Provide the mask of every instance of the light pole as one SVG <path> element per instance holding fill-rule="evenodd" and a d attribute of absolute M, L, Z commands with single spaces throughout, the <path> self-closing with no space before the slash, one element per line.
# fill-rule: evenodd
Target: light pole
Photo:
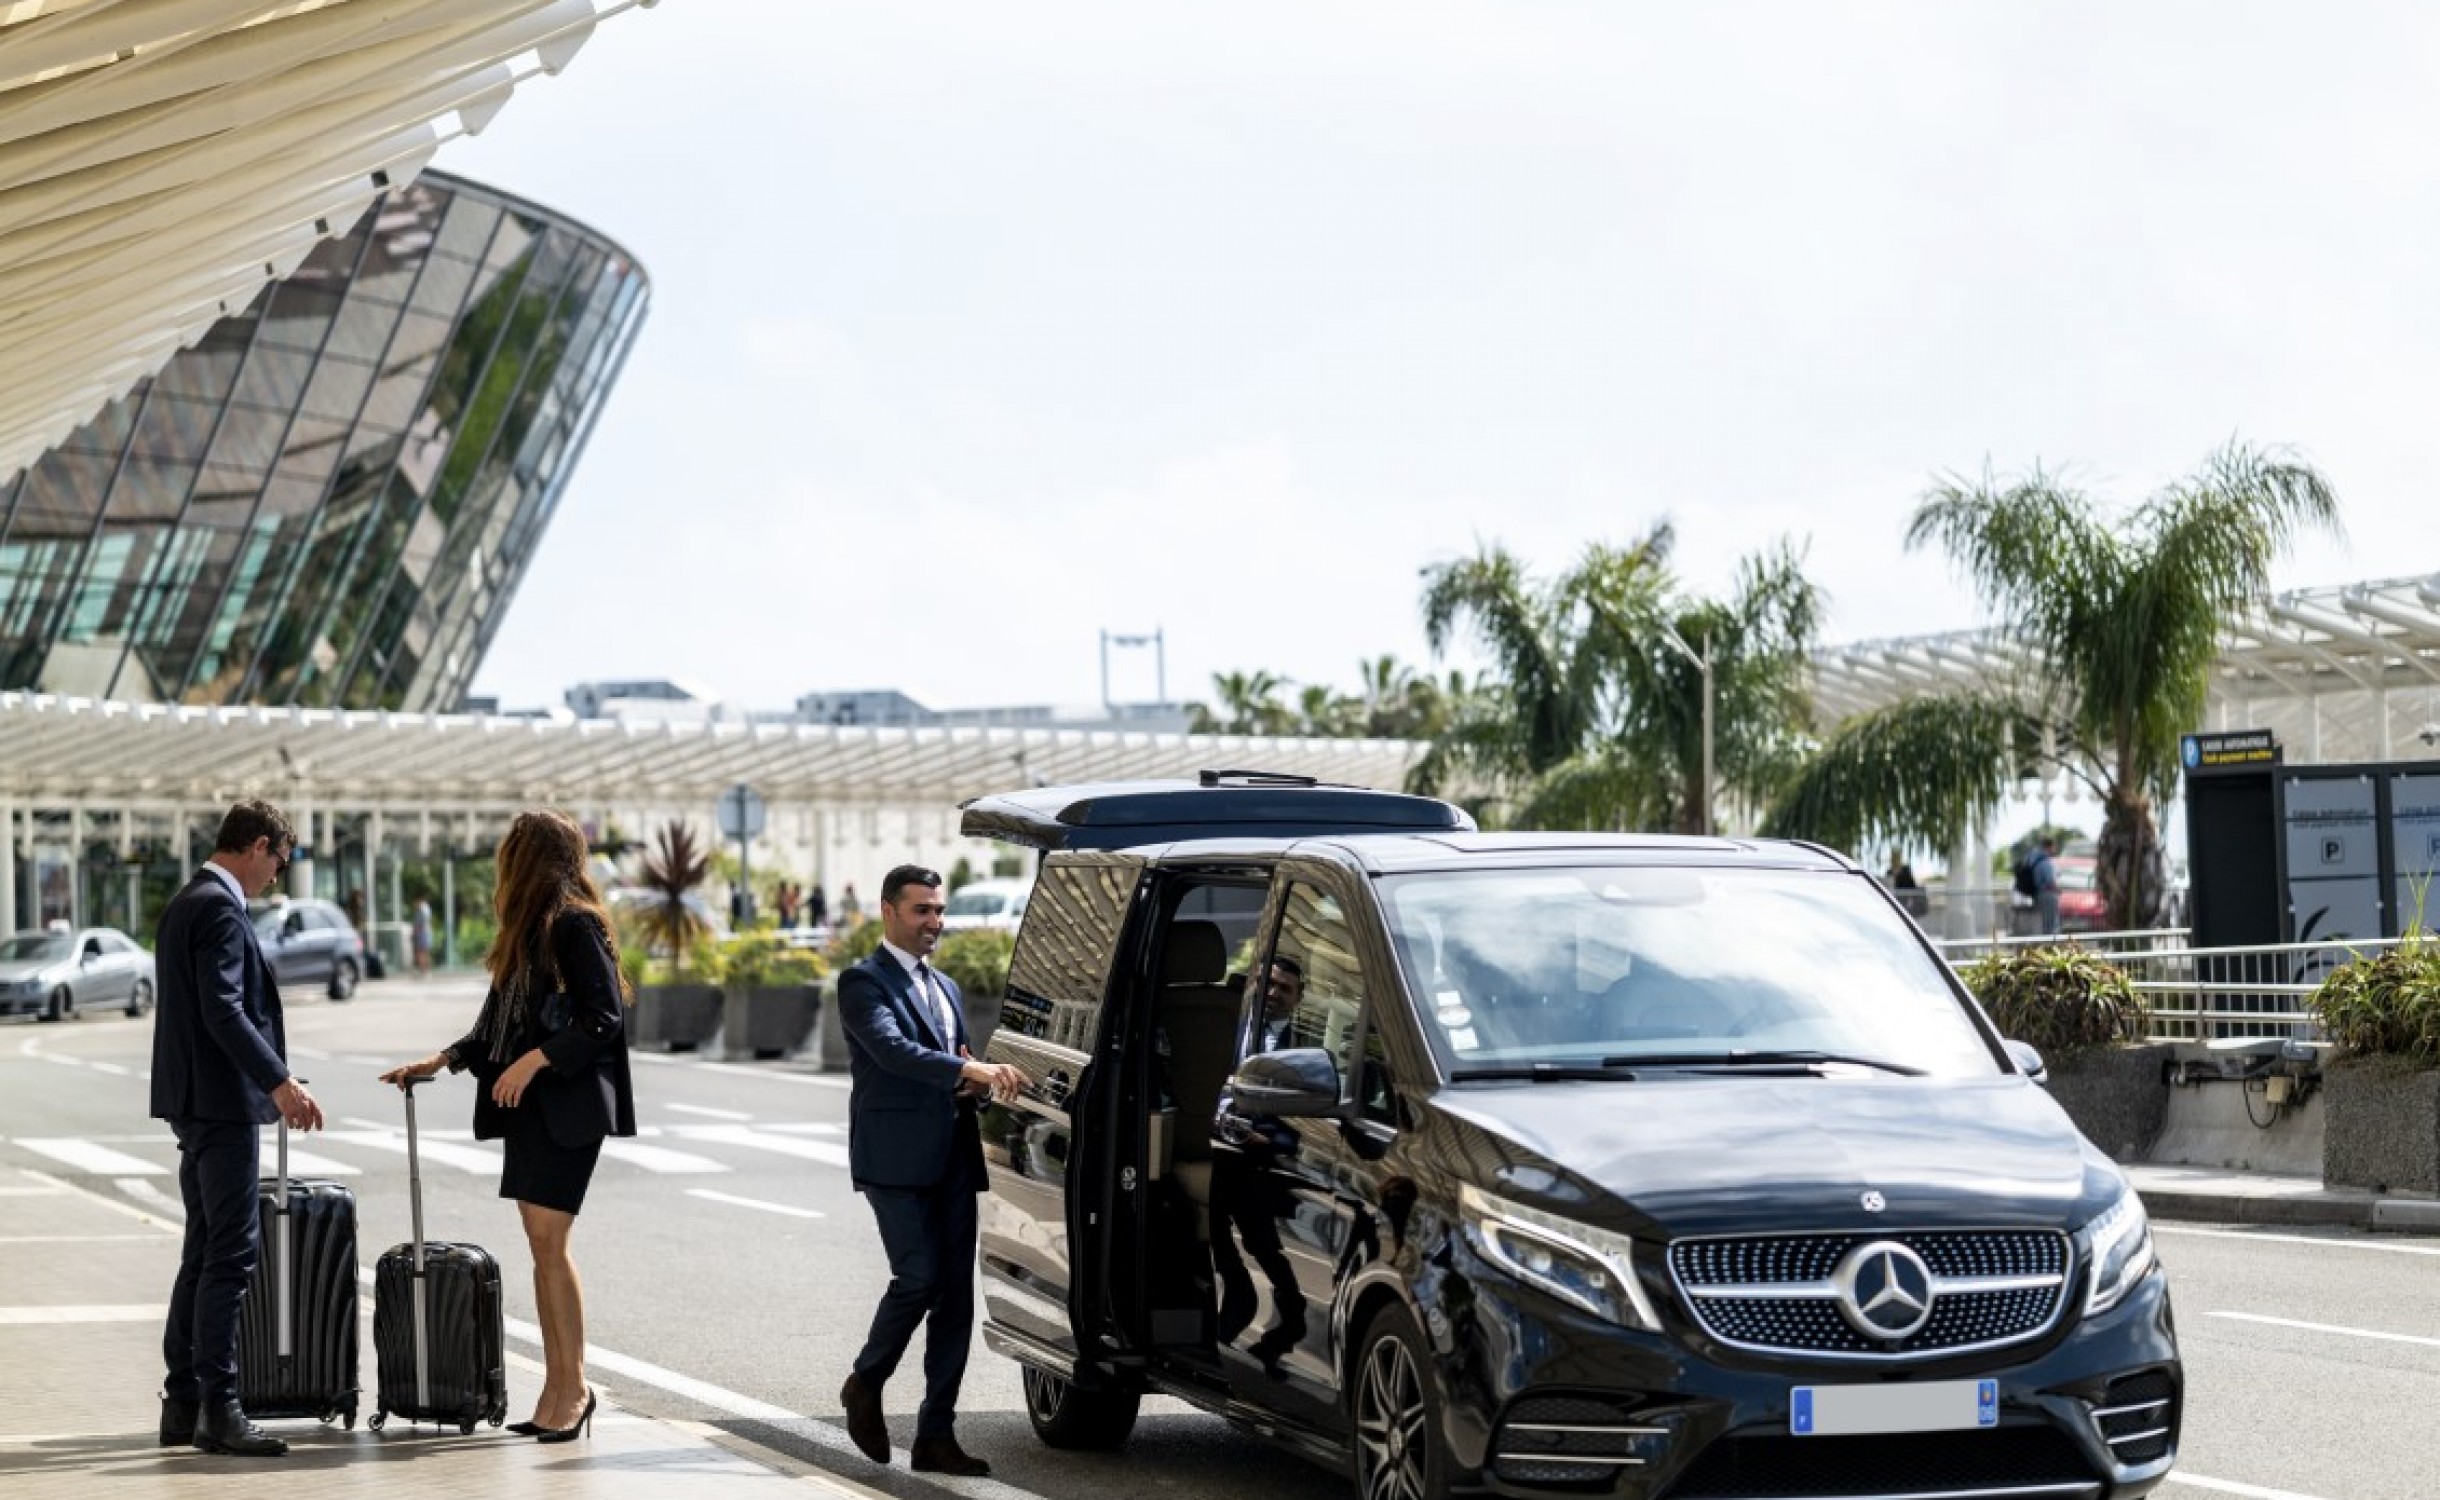
<path fill-rule="evenodd" d="M 1701 774 L 1701 834 L 1708 835 L 1713 832 L 1714 747 L 1714 679 L 1710 653 L 1711 641 L 1709 633 L 1705 633 L 1702 652 L 1697 652 L 1664 620 L 1660 627 L 1667 641 L 1681 654 L 1699 669 L 1701 680 L 1702 769 Z"/>

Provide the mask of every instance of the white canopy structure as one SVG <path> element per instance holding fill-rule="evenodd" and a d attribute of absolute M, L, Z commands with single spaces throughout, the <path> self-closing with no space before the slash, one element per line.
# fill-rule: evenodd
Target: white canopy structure
<path fill-rule="evenodd" d="M 2314 763 L 2440 758 L 2440 574 L 2281 593 L 2264 599 L 2225 632 L 2212 679 L 2205 729 L 2269 728 L 2278 733 L 2291 762 Z M 2032 663 L 2025 646 L 1986 630 L 1853 643 L 1818 651 L 1813 662 L 1815 700 L 1827 723 L 1925 694 L 1984 689 L 2026 676 Z"/>
<path fill-rule="evenodd" d="M 446 140 L 483 129 L 522 81 L 566 66 L 601 18 L 653 0 L 233 0 L 0 0 L 0 480 L 17 472 L 273 281 L 293 271 L 317 241 L 347 229 L 380 191 L 410 181 Z"/>

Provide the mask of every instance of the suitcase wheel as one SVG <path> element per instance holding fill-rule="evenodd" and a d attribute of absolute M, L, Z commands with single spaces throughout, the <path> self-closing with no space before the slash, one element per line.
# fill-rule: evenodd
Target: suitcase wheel
<path fill-rule="evenodd" d="M 471 1435 L 474 1431 L 477 1424 L 474 1419 L 467 1419 L 459 1423 L 460 1435 Z"/>
<path fill-rule="evenodd" d="M 367 1430 L 378 1433 L 383 1430 L 386 1424 L 387 1414 L 385 1410 L 377 1410 L 366 1422 Z"/>
<path fill-rule="evenodd" d="M 489 1425 L 496 1429 L 504 1425 L 505 1418 L 503 1414 L 494 1415 L 489 1418 Z"/>

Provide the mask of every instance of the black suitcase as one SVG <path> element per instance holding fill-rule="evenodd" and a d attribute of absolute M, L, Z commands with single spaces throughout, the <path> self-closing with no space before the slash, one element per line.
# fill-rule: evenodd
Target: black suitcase
<path fill-rule="evenodd" d="M 261 1245 L 240 1322 L 239 1397 L 245 1411 L 255 1418 L 308 1417 L 354 1425 L 359 1403 L 359 1317 L 356 1211 L 353 1193 L 337 1181 L 289 1178 L 288 1129 L 283 1120 L 279 1129 L 276 1177 L 260 1182 Z"/>
<path fill-rule="evenodd" d="M 471 1433 L 480 1421 L 499 1427 L 506 1417 L 503 1288 L 496 1258 L 479 1246 L 424 1240 L 413 1085 L 405 1091 L 413 1240 L 385 1251 L 375 1266 L 376 1409 L 367 1426 L 378 1432 L 391 1415 L 458 1426 L 462 1433 Z"/>

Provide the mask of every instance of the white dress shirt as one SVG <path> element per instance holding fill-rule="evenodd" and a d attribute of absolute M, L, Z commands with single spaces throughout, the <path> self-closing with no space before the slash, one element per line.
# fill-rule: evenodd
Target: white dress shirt
<path fill-rule="evenodd" d="M 916 956 L 885 939 L 881 945 L 908 973 L 918 996 L 928 1007 L 944 1048 L 954 1045 L 958 1032 L 944 990 L 934 979 L 928 965 Z"/>

